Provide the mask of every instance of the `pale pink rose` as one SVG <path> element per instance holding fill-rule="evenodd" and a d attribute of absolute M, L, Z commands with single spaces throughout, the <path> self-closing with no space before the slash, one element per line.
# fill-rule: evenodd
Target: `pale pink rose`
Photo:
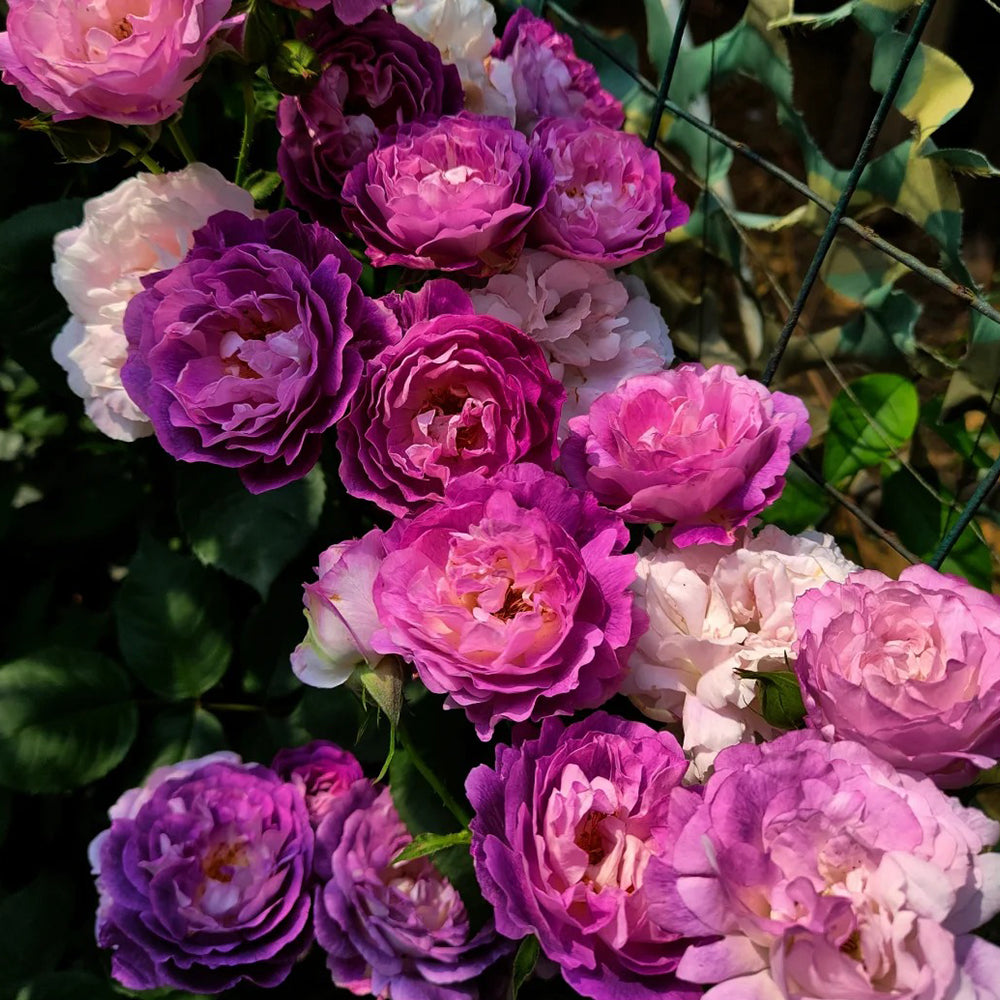
<path fill-rule="evenodd" d="M 54 358 L 68 373 L 70 388 L 85 401 L 86 412 L 98 429 L 114 439 L 129 441 L 152 433 L 151 424 L 121 386 L 120 371 L 128 352 L 122 321 L 127 304 L 141 288 L 141 276 L 174 267 L 190 248 L 192 233 L 216 213 L 229 208 L 250 217 L 254 212 L 252 196 L 207 165 L 196 163 L 176 172 L 157 175 L 146 173 L 127 179 L 110 191 L 85 203 L 83 224 L 55 235 L 53 279 L 73 315 L 51 345 Z"/>
<path fill-rule="evenodd" d="M 829 581 L 841 581 L 859 568 L 844 557 L 830 536 L 809 532 L 794 537 L 773 526 L 765 526 L 756 537 L 744 537 L 743 544 L 734 547 L 709 544 L 660 548 L 647 541 L 640 547 L 635 590 L 638 605 L 649 615 L 650 626 L 633 653 L 623 690 L 644 714 L 661 721 L 683 723 L 685 749 L 693 760 L 693 772 L 702 776 L 723 747 L 774 734 L 755 707 L 758 681 L 738 676 L 736 670 L 770 671 L 790 669 L 796 636 L 793 606 L 798 596 Z"/>
<path fill-rule="evenodd" d="M 796 602 L 795 620 L 799 633 L 797 670 L 808 714 L 808 724 L 838 738 L 858 740 L 899 768 L 926 774 L 943 788 L 962 787 L 1000 760 L 1000 599 L 960 579 L 925 566 L 910 566 L 895 581 L 876 570 L 859 573 L 841 586 L 830 584 Z"/>
<path fill-rule="evenodd" d="M 10 0 L 5 33 L 0 34 L 0 65 L 5 83 L 16 85 L 25 101 L 53 115 L 56 121 L 88 116 L 125 125 L 160 123 L 181 109 L 183 97 L 196 80 L 207 55 L 210 40 L 226 23 L 230 0 L 89 0 Z"/>
<path fill-rule="evenodd" d="M 553 375 L 561 380 L 567 391 L 558 439 L 563 440 L 569 432 L 568 420 L 587 412 L 599 395 L 612 390 L 634 375 L 655 373 L 668 367 L 674 355 L 666 324 L 639 277 L 625 274 L 616 275 L 597 264 L 557 257 L 543 251 L 525 251 L 512 272 L 494 275 L 484 288 L 470 291 L 477 312 L 489 314 L 519 327 L 543 347 Z"/>
<path fill-rule="evenodd" d="M 372 587 L 385 555 L 383 533 L 377 528 L 362 537 L 333 545 L 320 554 L 316 582 L 304 585 L 304 602 L 308 627 L 307 637 L 292 652 L 291 663 L 293 671 L 307 685 L 324 688 L 336 687 L 345 682 L 359 665 L 367 663 L 374 666 L 382 656 L 372 649 L 372 636 L 381 626 L 373 601 Z"/>

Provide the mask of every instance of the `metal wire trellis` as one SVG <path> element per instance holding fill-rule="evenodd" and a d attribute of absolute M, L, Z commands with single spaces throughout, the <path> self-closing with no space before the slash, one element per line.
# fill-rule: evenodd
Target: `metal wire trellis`
<path fill-rule="evenodd" d="M 933 284 L 955 296 L 982 315 L 1000 325 L 1000 312 L 978 293 L 901 249 L 846 213 L 906 74 L 937 0 L 923 0 L 915 14 L 892 75 L 836 202 L 830 202 L 802 181 L 740 141 L 670 100 L 669 94 L 693 0 L 680 0 L 667 59 L 657 87 L 607 45 L 599 34 L 555 0 L 542 0 L 540 14 L 552 13 L 627 74 L 654 102 L 646 143 L 651 147 L 657 142 L 663 117 L 666 113 L 681 120 L 778 179 L 830 215 L 819 242 L 760 380 L 769 386 L 775 375 L 839 229 L 847 230 Z M 952 525 L 945 532 L 929 562 L 932 567 L 939 568 L 1000 479 L 1000 458 L 996 459 Z M 826 481 L 821 474 L 802 458 L 796 456 L 794 464 L 875 535 L 912 563 L 920 560 L 851 499 Z"/>

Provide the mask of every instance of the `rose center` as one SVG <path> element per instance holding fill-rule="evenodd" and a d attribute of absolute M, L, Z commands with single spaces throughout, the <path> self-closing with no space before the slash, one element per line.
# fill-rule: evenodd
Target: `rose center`
<path fill-rule="evenodd" d="M 495 618 L 505 622 L 509 621 L 522 612 L 531 611 L 532 607 L 524 598 L 523 591 L 517 591 L 509 585 L 502 605 L 498 610 L 492 613 Z"/>
<path fill-rule="evenodd" d="M 114 23 L 111 28 L 111 33 L 117 40 L 124 40 L 132 36 L 134 29 L 126 17 L 122 17 Z"/>
<path fill-rule="evenodd" d="M 601 822 L 607 818 L 607 813 L 591 810 L 579 823 L 574 840 L 577 847 L 586 852 L 589 865 L 597 865 L 605 858 L 607 853 L 600 827 Z"/>
<path fill-rule="evenodd" d="M 224 842 L 215 846 L 202 860 L 202 869 L 206 877 L 218 882 L 225 883 L 231 882 L 237 868 L 246 868 L 249 864 L 249 858 L 245 843 L 238 842 Z"/>

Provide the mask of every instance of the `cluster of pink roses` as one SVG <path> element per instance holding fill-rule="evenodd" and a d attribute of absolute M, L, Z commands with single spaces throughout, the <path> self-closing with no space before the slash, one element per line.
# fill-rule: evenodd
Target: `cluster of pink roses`
<path fill-rule="evenodd" d="M 52 348 L 99 429 L 124 441 L 151 433 L 174 458 L 232 467 L 255 493 L 304 477 L 335 437 L 343 488 L 393 516 L 391 525 L 326 548 L 304 597 L 309 631 L 290 659 L 303 683 L 331 689 L 390 655 L 473 724 L 480 739 L 511 735 L 467 780 L 475 872 L 503 937 L 534 936 L 574 990 L 599 1000 L 627 997 L 726 1000 L 998 1000 L 1000 950 L 970 934 L 1000 909 L 999 826 L 946 795 L 1000 760 L 1000 601 L 923 566 L 894 581 L 851 564 L 828 536 L 755 529 L 755 517 L 780 496 L 790 459 L 810 437 L 804 404 L 721 365 L 672 364 L 666 325 L 638 277 L 614 271 L 656 250 L 689 216 L 656 152 L 622 129 L 624 111 L 565 36 L 521 7 L 495 39 L 493 7 L 477 0 L 334 0 L 298 0 L 297 32 L 321 66 L 314 88 L 280 100 L 278 169 L 293 209 L 260 214 L 245 191 L 202 163 L 162 176 L 140 176 L 87 203 L 83 224 L 56 237 L 55 279 L 73 314 Z M 224 989 L 232 978 L 191 958 L 172 909 L 151 946 L 145 904 L 131 894 L 140 871 L 173 871 L 159 823 L 191 789 L 231 801 L 230 785 L 252 787 L 263 814 L 295 849 L 294 885 L 318 877 L 312 917 L 335 982 L 357 993 L 448 1000 L 476 998 L 474 979 L 507 947 L 469 935 L 460 901 L 430 862 L 393 863 L 408 837 L 387 795 L 355 775 L 312 801 L 314 834 L 292 789 L 334 779 L 313 759 L 287 781 L 225 761 L 162 776 L 115 807 L 112 830 L 98 845 L 102 943 L 115 948 L 124 985 Z M 4 78 L 56 119 L 93 115 L 124 124 L 157 122 L 176 112 L 218 36 L 239 48 L 239 22 L 212 0 L 88 5 L 14 0 L 0 50 Z M 793 669 L 802 689 L 806 732 L 783 733 L 763 715 L 763 686 Z M 244 976 L 271 985 L 304 948 L 306 896 L 281 916 L 271 965 Z M 361 252 L 371 267 L 404 266 L 420 288 L 371 297 L 361 289 Z M 190 802 L 190 823 L 170 833 L 205 856 L 194 877 L 215 870 L 217 843 Z M 683 737 L 599 712 L 566 724 L 558 718 L 601 707 L 618 693 Z M 131 839 L 150 855 L 126 873 L 106 844 Z M 251 890 L 271 892 L 269 858 L 253 856 Z M 627 523 L 649 529 L 635 551 Z M 206 919 L 189 899 L 183 919 Z"/>

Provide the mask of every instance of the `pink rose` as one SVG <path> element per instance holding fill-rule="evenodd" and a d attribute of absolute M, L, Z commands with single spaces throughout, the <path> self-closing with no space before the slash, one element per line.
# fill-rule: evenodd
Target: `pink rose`
<path fill-rule="evenodd" d="M 357 666 L 365 662 L 374 665 L 380 658 L 371 645 L 372 636 L 381 627 L 372 596 L 372 585 L 384 557 L 383 532 L 374 528 L 360 539 L 354 539 L 331 546 L 320 554 L 316 582 L 304 585 L 304 601 L 308 626 L 307 637 L 295 648 L 291 658 L 293 672 L 306 684 L 323 688 L 339 686 L 349 678 Z"/>
<path fill-rule="evenodd" d="M 634 588 L 638 606 L 647 612 L 651 625 L 634 650 L 623 690 L 643 713 L 662 722 L 683 722 L 684 744 L 697 775 L 705 774 L 720 749 L 762 735 L 769 738 L 776 734 L 761 716 L 756 699 L 758 682 L 738 675 L 737 670 L 768 671 L 788 669 L 796 635 L 792 609 L 798 596 L 829 581 L 842 581 L 858 567 L 844 557 L 830 536 L 808 532 L 794 537 L 768 525 L 755 537 L 746 536 L 736 548 L 709 544 L 680 548 L 642 543 Z"/>
<path fill-rule="evenodd" d="M 58 121 L 89 116 L 125 125 L 159 123 L 178 111 L 205 60 L 210 39 L 219 30 L 230 7 L 229 0 L 149 0 L 148 4 L 132 5 L 115 0 L 98 0 L 85 4 L 70 0 L 10 0 L 5 33 L 0 34 L 0 64 L 3 82 L 16 85 L 25 101 L 52 115 Z"/>
<path fill-rule="evenodd" d="M 897 582 L 876 571 L 859 572 L 842 584 L 831 583 L 802 596 L 795 605 L 795 620 L 799 635 L 797 669 L 811 727 L 830 727 L 838 738 L 858 740 L 898 767 L 927 774 L 942 788 L 960 787 L 970 782 L 978 770 L 995 765 L 1000 757 L 1000 600 L 958 578 L 920 565 L 904 570 Z"/>
<path fill-rule="evenodd" d="M 636 374 L 651 374 L 665 369 L 673 359 L 673 348 L 660 310 L 651 302 L 644 283 L 635 275 L 616 275 L 597 264 L 557 257 L 542 251 L 524 251 L 511 273 L 494 275 L 483 289 L 469 291 L 477 312 L 488 314 L 520 328 L 537 342 L 546 354 L 552 374 L 562 382 L 567 392 L 560 425 L 560 441 L 568 435 L 568 419 L 586 413 L 597 398 Z"/>
<path fill-rule="evenodd" d="M 564 443 L 561 456 L 564 472 L 572 484 L 591 489 L 602 503 L 631 521 L 669 523 L 673 544 L 732 543 L 734 532 L 780 496 L 791 456 L 809 441 L 806 407 L 795 397 L 769 390 L 725 364 L 707 370 L 698 364 L 687 364 L 667 372 L 634 377 L 596 401 L 587 415 L 570 420 L 571 435 Z"/>

